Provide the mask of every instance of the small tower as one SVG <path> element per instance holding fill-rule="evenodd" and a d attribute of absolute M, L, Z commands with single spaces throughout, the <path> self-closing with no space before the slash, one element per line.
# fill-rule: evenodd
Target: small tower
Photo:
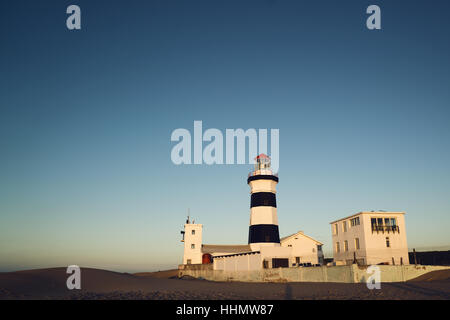
<path fill-rule="evenodd" d="M 183 264 L 202 264 L 202 249 L 201 251 L 202 243 L 202 224 L 197 224 L 191 223 L 189 217 L 188 218 L 184 226 L 184 231 L 180 232 L 183 234 L 184 249 Z"/>
<path fill-rule="evenodd" d="M 276 186 L 279 180 L 277 175 L 272 172 L 270 162 L 270 157 L 264 154 L 260 154 L 256 159 L 255 170 L 249 174 L 247 182 L 251 189 L 250 219 L 249 236 L 248 242 L 253 251 L 257 251 L 262 246 L 280 246 L 280 242 L 276 204 Z"/>

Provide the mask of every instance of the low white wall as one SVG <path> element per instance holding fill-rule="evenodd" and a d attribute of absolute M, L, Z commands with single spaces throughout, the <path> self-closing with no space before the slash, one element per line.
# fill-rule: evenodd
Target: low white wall
<path fill-rule="evenodd" d="M 261 269 L 262 265 L 261 255 L 258 253 L 253 253 L 249 254 L 234 255 L 221 257 L 214 257 L 213 264 L 213 269 L 216 271 L 225 271 L 230 272 L 237 271 L 241 272 L 246 271 L 255 271 Z"/>
<path fill-rule="evenodd" d="M 401 266 L 383 265 L 379 265 L 381 273 L 381 282 L 398 282 L 407 281 L 418 277 L 429 272 L 434 271 L 441 270 L 450 269 L 450 267 L 444 266 L 437 266 L 407 265 Z M 354 269 L 354 274 L 355 282 L 366 282 L 366 279 L 371 276 L 366 272 L 366 268 L 361 268 L 353 265 Z"/>
<path fill-rule="evenodd" d="M 370 275 L 366 272 L 368 267 L 359 267 L 355 265 L 346 266 L 289 268 L 263 269 L 251 271 L 234 271 L 212 270 L 212 268 L 196 268 L 183 269 L 181 265 L 179 272 L 179 277 L 188 276 L 214 281 L 264 282 L 325 282 L 354 283 L 365 282 Z M 381 277 L 381 282 L 402 282 L 415 278 L 432 271 L 439 270 L 450 269 L 450 267 L 442 266 L 416 266 L 412 265 L 404 266 L 400 266 L 380 265 Z"/>

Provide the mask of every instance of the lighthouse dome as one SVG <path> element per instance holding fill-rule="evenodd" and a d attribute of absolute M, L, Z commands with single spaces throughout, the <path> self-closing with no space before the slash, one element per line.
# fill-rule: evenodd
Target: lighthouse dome
<path fill-rule="evenodd" d="M 262 153 L 255 158 L 255 169 L 252 175 L 271 175 L 273 174 L 271 168 L 271 162 L 270 157 L 263 153 Z"/>

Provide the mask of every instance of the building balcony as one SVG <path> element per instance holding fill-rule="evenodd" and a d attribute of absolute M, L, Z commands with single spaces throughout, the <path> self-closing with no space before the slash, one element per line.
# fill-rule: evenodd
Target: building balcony
<path fill-rule="evenodd" d="M 394 233 L 396 232 L 400 233 L 399 228 L 398 226 L 383 226 L 385 225 L 380 226 L 376 225 L 372 225 L 372 233 L 375 232 L 380 233 L 378 232 L 386 233 L 384 232 L 390 233 L 390 232 Z"/>
<path fill-rule="evenodd" d="M 273 172 L 271 169 L 263 169 L 259 170 L 253 171 L 248 174 L 248 178 L 253 176 L 262 175 L 268 175 L 278 177 L 278 174 Z"/>
<path fill-rule="evenodd" d="M 250 183 L 251 181 L 263 179 L 267 179 L 275 181 L 278 183 L 278 182 L 279 181 L 278 174 L 272 172 L 272 170 L 255 170 L 257 171 L 250 172 L 248 176 L 247 183 Z"/>

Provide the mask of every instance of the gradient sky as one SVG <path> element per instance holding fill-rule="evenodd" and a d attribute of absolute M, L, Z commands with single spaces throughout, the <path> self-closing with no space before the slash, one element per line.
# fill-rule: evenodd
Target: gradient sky
<path fill-rule="evenodd" d="M 183 249 L 180 234 L 189 207 L 193 218 L 204 225 L 204 243 L 247 244 L 250 195 L 246 180 L 251 165 L 176 166 L 170 160 L 172 130 L 180 127 L 193 131 L 193 120 L 202 120 L 204 128 L 270 128 L 280 128 L 280 180 L 277 198 L 281 237 L 300 230 L 325 243 L 325 253 L 331 254 L 331 221 L 364 210 L 406 211 L 407 235 L 409 248 L 450 246 L 450 37 L 450 1 L 265 1 L 261 0 L 149 1 L 31 1 L 9 0 L 0 4 L 0 271 L 59 266 L 78 265 L 125 271 L 144 271 L 174 267 L 181 262 Z M 82 7 L 82 31 L 69 31 L 66 27 L 66 7 L 72 3 Z M 365 27 L 366 9 L 371 4 L 378 4 L 382 11 L 382 30 L 370 31 Z"/>

